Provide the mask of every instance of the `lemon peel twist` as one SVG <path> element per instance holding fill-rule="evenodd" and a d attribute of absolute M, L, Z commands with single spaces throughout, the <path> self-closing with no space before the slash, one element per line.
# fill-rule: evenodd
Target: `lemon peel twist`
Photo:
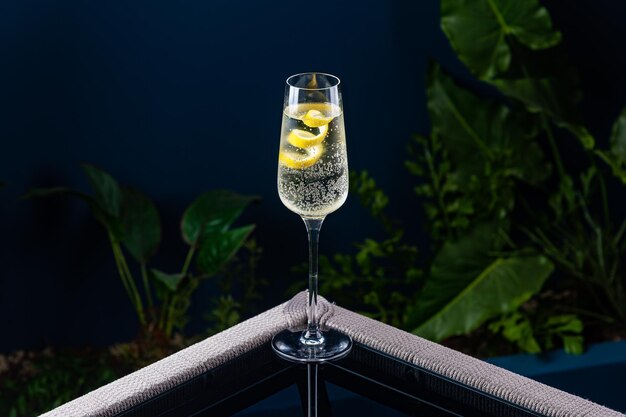
<path fill-rule="evenodd" d="M 308 127 L 318 129 L 318 133 L 315 134 L 309 131 L 298 129 L 293 129 L 289 134 L 287 138 L 287 142 L 296 149 L 292 150 L 284 149 L 279 152 L 279 162 L 292 169 L 304 169 L 313 165 L 320 159 L 324 152 L 324 146 L 322 142 L 326 137 L 329 131 L 329 125 L 333 118 L 332 116 L 326 116 L 320 110 L 312 109 L 299 119 Z"/>

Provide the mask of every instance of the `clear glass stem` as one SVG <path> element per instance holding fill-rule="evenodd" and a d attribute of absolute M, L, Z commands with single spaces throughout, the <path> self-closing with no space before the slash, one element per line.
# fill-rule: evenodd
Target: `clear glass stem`
<path fill-rule="evenodd" d="M 318 277 L 318 254 L 319 236 L 324 217 L 320 218 L 303 218 L 308 233 L 309 251 L 309 286 L 308 297 L 307 320 L 307 328 L 303 333 L 301 337 L 301 342 L 308 346 L 318 346 L 324 344 L 324 338 L 319 329 L 317 313 Z"/>

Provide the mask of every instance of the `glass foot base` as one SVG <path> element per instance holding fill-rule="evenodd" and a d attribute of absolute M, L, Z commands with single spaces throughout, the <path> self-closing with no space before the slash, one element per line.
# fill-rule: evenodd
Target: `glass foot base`
<path fill-rule="evenodd" d="M 296 331 L 284 330 L 273 337 L 272 344 L 272 348 L 278 355 L 284 359 L 295 362 L 308 363 L 316 363 L 340 359 L 346 356 L 350 351 L 352 347 L 352 341 L 349 336 L 331 329 L 321 332 L 325 341 L 322 344 L 313 346 L 303 344 L 301 341 L 302 331 Z"/>

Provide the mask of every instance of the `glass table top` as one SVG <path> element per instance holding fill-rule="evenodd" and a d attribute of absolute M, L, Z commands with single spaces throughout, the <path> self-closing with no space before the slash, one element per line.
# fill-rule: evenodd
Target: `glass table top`
<path fill-rule="evenodd" d="M 350 354 L 340 361 L 314 365 L 293 364 L 278 358 L 268 343 L 171 389 L 118 415 L 119 417 L 144 416 L 225 416 L 256 417 L 307 416 L 308 388 L 313 386 L 311 377 L 317 372 L 317 407 L 319 416 L 432 416 L 526 417 L 542 415 L 437 374 L 357 343 Z"/>

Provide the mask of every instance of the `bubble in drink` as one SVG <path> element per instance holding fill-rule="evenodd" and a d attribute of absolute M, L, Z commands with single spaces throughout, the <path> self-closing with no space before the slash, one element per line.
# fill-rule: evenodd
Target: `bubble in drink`
<path fill-rule="evenodd" d="M 278 182 L 279 195 L 284 205 L 294 212 L 304 217 L 317 218 L 323 217 L 339 208 L 346 200 L 348 192 L 348 172 L 343 115 L 340 107 L 329 103 L 303 103 L 287 107 L 283 113 L 283 117 L 279 155 Z"/>

